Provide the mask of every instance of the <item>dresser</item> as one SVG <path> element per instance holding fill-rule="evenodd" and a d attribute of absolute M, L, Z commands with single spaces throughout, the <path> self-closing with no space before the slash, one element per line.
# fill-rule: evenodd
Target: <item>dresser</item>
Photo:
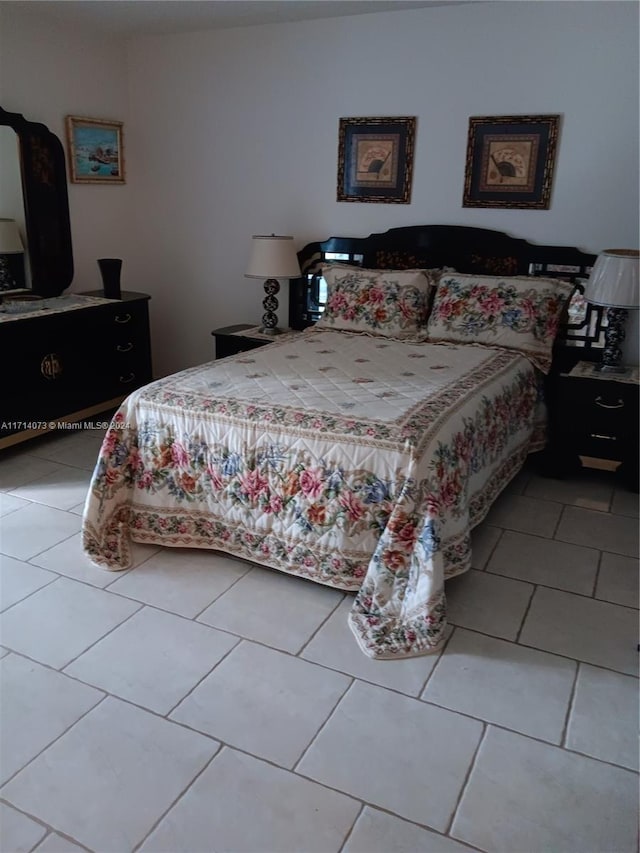
<path fill-rule="evenodd" d="M 73 296 L 89 297 L 86 307 L 37 311 L 0 321 L 0 449 L 42 433 L 61 428 L 60 424 L 80 421 L 114 408 L 133 390 L 152 381 L 148 303 L 150 297 L 143 293 L 123 292 L 119 300 L 103 300 L 101 290 Z"/>

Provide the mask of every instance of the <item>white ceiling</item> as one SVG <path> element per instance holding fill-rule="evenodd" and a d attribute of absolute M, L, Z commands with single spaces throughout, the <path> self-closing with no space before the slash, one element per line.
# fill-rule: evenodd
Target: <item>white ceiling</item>
<path fill-rule="evenodd" d="M 326 18 L 449 5 L 459 5 L 462 0 L 437 0 L 430 2 L 423 0 L 12 0 L 68 25 L 79 26 L 109 35 L 126 36 L 174 33 Z"/>

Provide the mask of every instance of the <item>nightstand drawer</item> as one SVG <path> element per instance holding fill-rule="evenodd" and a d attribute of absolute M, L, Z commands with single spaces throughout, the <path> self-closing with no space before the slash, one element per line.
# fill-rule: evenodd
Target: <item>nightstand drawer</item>
<path fill-rule="evenodd" d="M 583 379 L 560 382 L 560 397 L 558 403 L 560 419 L 563 426 L 570 422 L 572 431 L 588 435 L 601 434 L 607 436 L 629 436 L 637 429 L 638 413 L 638 387 L 627 383 Z"/>

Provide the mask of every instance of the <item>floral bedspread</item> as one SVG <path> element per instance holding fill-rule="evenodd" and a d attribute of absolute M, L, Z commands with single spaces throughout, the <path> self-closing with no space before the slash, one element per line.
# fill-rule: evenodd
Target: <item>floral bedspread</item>
<path fill-rule="evenodd" d="M 135 391 L 120 407 L 105 437 L 88 494 L 83 521 L 83 547 L 93 562 L 113 571 L 129 567 L 131 541 L 172 546 L 216 549 L 356 594 L 349 620 L 362 651 L 374 658 L 398 658 L 430 652 L 442 644 L 446 624 L 445 579 L 470 568 L 470 530 L 482 520 L 496 496 L 521 467 L 534 442 L 537 383 L 534 367 L 523 357 L 506 351 L 476 346 L 399 342 L 351 333 L 310 329 L 305 333 L 284 337 L 261 349 L 183 371 Z"/>

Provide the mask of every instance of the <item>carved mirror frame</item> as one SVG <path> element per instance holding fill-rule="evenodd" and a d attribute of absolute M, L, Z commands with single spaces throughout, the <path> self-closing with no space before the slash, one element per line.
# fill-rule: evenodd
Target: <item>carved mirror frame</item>
<path fill-rule="evenodd" d="M 44 297 L 58 296 L 70 285 L 73 278 L 73 259 L 65 161 L 63 146 L 59 139 L 44 124 L 27 121 L 21 114 L 8 112 L 0 107 L 0 125 L 11 127 L 18 136 L 18 143 L 27 240 L 31 272 L 31 292 Z"/>

